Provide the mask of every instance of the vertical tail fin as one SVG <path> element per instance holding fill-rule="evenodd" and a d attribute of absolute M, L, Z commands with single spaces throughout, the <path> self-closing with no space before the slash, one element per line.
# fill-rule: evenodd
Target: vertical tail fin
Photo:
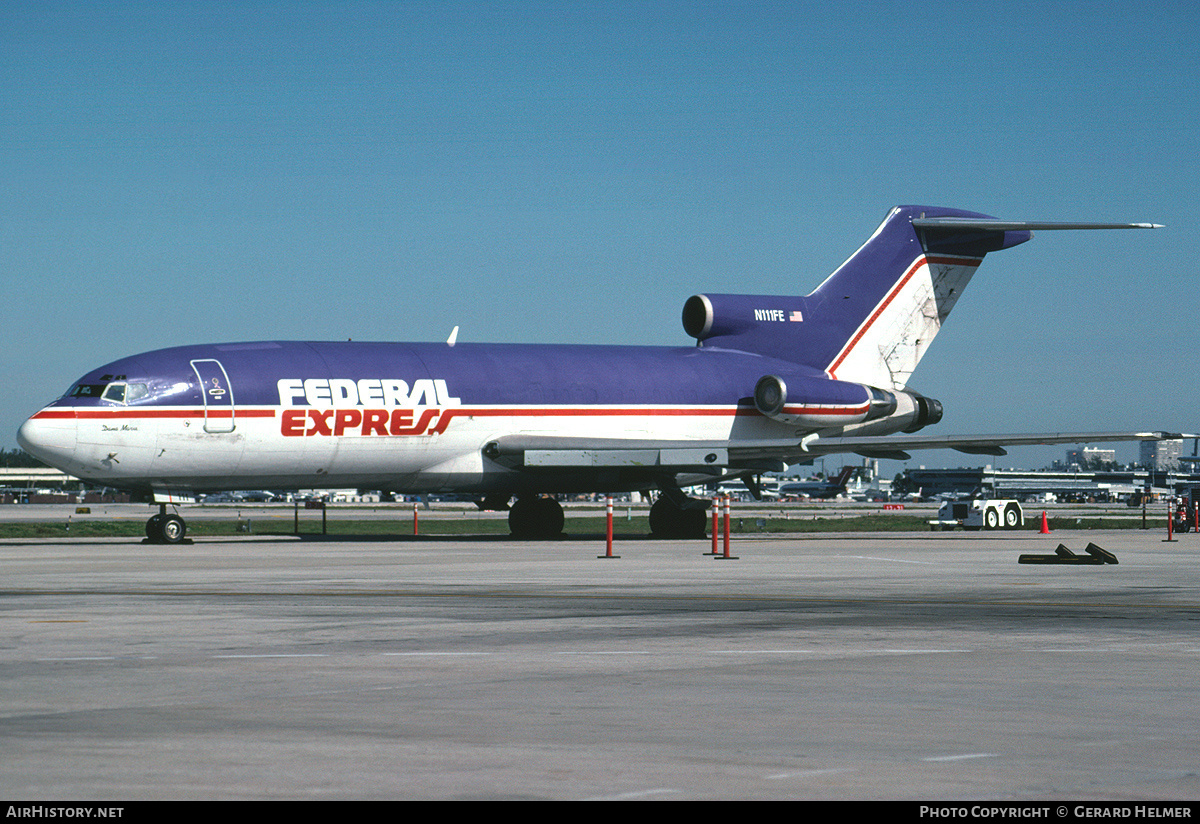
<path fill-rule="evenodd" d="M 980 214 L 947 208 L 903 206 L 893 208 L 872 236 L 811 294 L 801 297 L 738 295 L 695 295 L 684 305 L 684 329 L 703 344 L 748 351 L 798 363 L 840 379 L 887 389 L 902 390 L 986 254 L 1029 241 L 1033 230 L 1067 229 L 1155 228 L 1151 224 L 1039 223 L 1003 221 Z"/>
<path fill-rule="evenodd" d="M 821 343 L 807 362 L 838 378 L 890 389 L 903 389 L 986 254 L 1027 241 L 1031 235 L 1027 230 L 999 231 L 978 228 L 987 216 L 955 210 L 924 207 L 898 207 L 892 210 L 872 238 L 804 300 L 816 327 L 813 337 Z M 963 222 L 952 227 L 940 222 L 948 218 Z"/>
<path fill-rule="evenodd" d="M 891 390 L 904 390 L 910 377 L 986 254 L 1030 240 L 1033 229 L 1095 229 L 1154 228 L 1151 223 L 1036 223 L 1005 221 L 974 212 L 928 206 L 896 206 L 864 244 L 815 290 L 803 297 L 756 295 L 694 295 L 684 307 L 684 329 L 704 344 L 753 352 L 799 363 L 836 378 Z"/>
<path fill-rule="evenodd" d="M 703 344 L 764 354 L 805 365 L 836 378 L 888 389 L 902 389 L 986 253 L 1028 241 L 1029 231 L 984 229 L 991 217 L 953 209 L 909 206 L 893 208 L 869 239 L 813 292 L 803 297 L 732 295 L 696 295 L 684 305 L 684 329 Z M 941 223 L 948 220 L 963 221 L 952 226 Z"/>

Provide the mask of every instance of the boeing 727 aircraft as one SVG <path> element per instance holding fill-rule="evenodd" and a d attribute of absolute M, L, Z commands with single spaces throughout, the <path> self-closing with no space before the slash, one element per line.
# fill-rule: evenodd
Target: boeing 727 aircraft
<path fill-rule="evenodd" d="M 89 372 L 21 426 L 17 441 L 28 453 L 89 483 L 151 494 L 161 509 L 146 525 L 151 541 L 183 541 L 186 525 L 166 504 L 210 490 L 357 487 L 405 493 L 475 493 L 488 508 L 504 509 L 515 495 L 508 519 L 515 537 L 549 537 L 561 532 L 564 514 L 553 493 L 661 490 L 650 515 L 653 534 L 674 537 L 704 533 L 706 502 L 684 495 L 688 485 L 730 477 L 746 478 L 834 452 L 903 459 L 911 449 L 952 448 L 975 454 L 1003 455 L 1007 445 L 1169 438 L 1155 432 L 956 437 L 914 435 L 942 418 L 942 405 L 909 387 L 909 378 L 986 254 L 1026 242 L 1039 229 L 1151 228 L 1151 224 L 1014 223 L 952 208 L 895 207 L 865 244 L 808 296 L 696 294 L 683 306 L 683 325 L 694 347 L 456 344 L 453 335 L 447 343 L 257 342 L 175 347 L 124 358 Z"/>

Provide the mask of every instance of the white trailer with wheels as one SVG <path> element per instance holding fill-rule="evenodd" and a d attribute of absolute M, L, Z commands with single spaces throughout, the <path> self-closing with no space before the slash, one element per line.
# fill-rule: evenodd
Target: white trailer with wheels
<path fill-rule="evenodd" d="M 977 499 L 968 501 L 946 501 L 939 508 L 937 519 L 929 523 L 934 530 L 952 530 L 960 526 L 966 530 L 995 529 L 1017 529 L 1023 526 L 1023 513 L 1018 501 L 1010 499 Z"/>

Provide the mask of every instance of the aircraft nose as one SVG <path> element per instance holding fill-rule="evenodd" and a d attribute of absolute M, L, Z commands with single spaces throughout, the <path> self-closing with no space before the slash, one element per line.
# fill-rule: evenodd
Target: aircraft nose
<path fill-rule="evenodd" d="M 77 444 L 76 433 L 76 422 L 72 413 L 42 411 L 23 423 L 17 433 L 17 441 L 19 446 L 30 455 L 56 468 L 63 469 L 73 460 Z"/>

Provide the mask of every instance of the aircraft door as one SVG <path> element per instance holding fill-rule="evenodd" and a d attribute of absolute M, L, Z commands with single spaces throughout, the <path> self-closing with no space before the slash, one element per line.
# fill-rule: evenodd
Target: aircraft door
<path fill-rule="evenodd" d="M 228 433 L 235 430 L 234 398 L 228 377 L 221 363 L 214 359 L 191 360 L 191 365 L 199 380 L 205 411 L 204 431 L 212 433 Z"/>

